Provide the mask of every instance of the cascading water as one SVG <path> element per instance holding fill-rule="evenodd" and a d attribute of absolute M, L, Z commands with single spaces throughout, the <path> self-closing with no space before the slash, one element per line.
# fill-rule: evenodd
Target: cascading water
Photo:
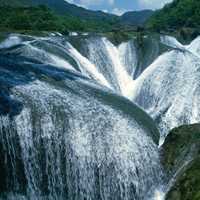
<path fill-rule="evenodd" d="M 95 66 L 102 75 L 107 79 L 109 83 L 115 91 L 127 97 L 127 98 L 131 98 L 132 94 L 133 86 L 134 88 L 133 81 L 134 83 L 132 76 L 133 72 L 131 72 L 131 68 L 133 67 L 132 71 L 133 70 L 135 69 L 133 65 L 129 66 L 129 70 L 127 67 L 129 65 L 126 65 L 129 60 L 129 64 L 134 60 L 135 62 L 135 55 L 134 58 L 130 52 L 130 54 L 126 56 L 126 51 L 125 49 L 121 47 L 118 48 L 111 43 L 108 39 L 104 38 L 100 38 L 96 37 L 98 38 L 89 38 L 84 44 L 87 48 L 88 53 L 86 53 L 87 58 L 93 63 L 95 64 Z M 124 44 L 128 50 L 130 50 L 129 45 Z M 121 58 L 125 56 L 124 60 Z M 132 53 L 136 53 L 133 50 Z M 125 60 L 128 56 L 128 58 L 125 62 Z"/>
<path fill-rule="evenodd" d="M 126 66 L 123 63 L 121 59 L 122 55 L 117 47 L 116 47 L 109 41 L 105 38 L 101 38 L 101 39 L 94 42 L 90 42 L 88 46 L 89 50 L 89 59 L 96 64 L 95 65 L 101 70 L 103 74 L 107 74 L 106 69 L 111 71 L 108 74 L 112 77 L 108 79 L 112 84 L 113 82 L 116 90 L 118 90 L 123 95 L 129 98 L 131 98 L 132 94 L 133 87 L 134 87 L 132 75 L 127 72 Z M 104 67 L 103 71 L 102 67 Z M 116 87 L 115 85 L 116 83 L 117 85 Z"/>
<path fill-rule="evenodd" d="M 200 121 L 199 104 L 198 104 L 200 96 L 199 74 L 200 68 L 200 61 L 198 53 L 199 39 L 197 38 L 191 45 L 185 46 L 181 44 L 175 39 L 171 37 L 164 37 L 160 40 L 174 49 L 162 55 L 156 59 L 154 63 L 149 66 L 135 82 L 135 87 L 134 96 L 133 100 L 144 109 L 155 119 L 159 126 L 162 135 L 161 144 L 163 143 L 165 137 L 170 129 L 185 124 L 189 124 L 196 123 Z"/>
<path fill-rule="evenodd" d="M 119 48 L 120 60 L 123 66 L 125 66 L 128 73 L 133 78 L 135 77 L 136 69 L 138 64 L 138 60 L 137 49 L 134 40 L 130 40 L 132 41 L 124 42 L 118 46 L 118 50 Z"/>
<path fill-rule="evenodd" d="M 150 118 L 132 103 L 119 95 L 121 95 L 131 100 L 144 109 L 157 123 L 161 134 L 160 144 L 162 144 L 169 130 L 179 125 L 200 122 L 199 104 L 200 96 L 199 86 L 200 56 L 200 41 L 199 37 L 189 45 L 182 45 L 174 37 L 164 36 L 159 39 L 144 37 L 142 42 L 135 39 L 121 43 L 118 47 L 104 37 L 86 35 L 80 38 L 76 35 L 75 47 L 71 39 L 62 36 L 36 37 L 17 35 L 12 35 L 0 44 L 0 148 L 0 171 L 1 175 L 0 190 L 3 199 L 20 199 L 24 198 L 33 199 L 89 199 L 106 200 L 119 199 L 150 200 L 154 194 L 154 199 L 164 199 L 163 194 L 160 190 L 162 173 L 161 167 L 159 162 L 158 149 L 154 142 L 158 138 L 158 134 Z"/>
<path fill-rule="evenodd" d="M 157 145 L 159 134 L 151 118 L 139 108 L 130 101 L 114 93 L 110 88 L 115 88 L 109 78 L 104 75 L 99 67 L 82 55 L 64 39 L 53 38 L 25 38 L 18 36 L 21 40 L 12 44 L 10 40 L 5 41 L 10 46 L 2 45 L 0 52 L 0 175 L 0 199 L 39 199 L 100 200 L 150 200 L 155 192 L 156 200 L 161 196 L 157 190 L 161 184 L 162 174 Z M 131 88 L 134 83 L 128 70 L 121 61 L 120 50 L 103 37 L 100 42 L 104 45 L 106 52 L 110 57 L 113 72 L 120 90 L 116 92 L 129 95 L 129 85 L 126 89 L 126 84 L 130 84 Z M 62 64 L 58 61 L 59 57 L 63 60 Z M 52 54 L 57 58 L 52 60 Z"/>

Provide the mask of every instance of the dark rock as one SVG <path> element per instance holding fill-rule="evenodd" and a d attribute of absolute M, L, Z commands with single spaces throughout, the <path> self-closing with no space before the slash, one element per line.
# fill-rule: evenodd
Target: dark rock
<path fill-rule="evenodd" d="M 166 139 L 161 151 L 162 163 L 165 169 L 169 175 L 173 174 L 179 169 L 187 162 L 191 160 L 192 160 L 200 155 L 200 124 L 196 124 L 192 125 L 186 125 L 173 129 L 169 134 Z"/>
<path fill-rule="evenodd" d="M 200 157 L 199 157 L 195 159 L 181 171 L 174 185 L 169 192 L 166 197 L 166 200 L 199 200 L 200 198 Z"/>
<path fill-rule="evenodd" d="M 161 153 L 162 163 L 166 172 L 167 172 L 168 181 L 174 179 L 172 186 L 166 196 L 166 200 L 200 200 L 200 124 L 195 124 L 193 125 L 185 125 L 178 128 L 173 129 L 168 136 L 162 148 Z"/>

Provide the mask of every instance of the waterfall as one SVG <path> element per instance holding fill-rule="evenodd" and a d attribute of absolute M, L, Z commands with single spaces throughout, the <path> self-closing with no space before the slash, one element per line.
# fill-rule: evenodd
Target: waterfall
<path fill-rule="evenodd" d="M 112 61 L 113 65 L 114 72 L 117 78 L 120 88 L 122 95 L 123 95 L 128 98 L 131 98 L 133 91 L 134 84 L 133 83 L 133 79 L 130 74 L 128 74 L 127 70 L 126 72 L 126 68 L 121 61 L 121 57 L 118 49 L 110 42 L 107 39 L 103 38 L 103 41 L 105 44 L 106 49 L 108 53 L 108 55 Z"/>
<path fill-rule="evenodd" d="M 96 66 L 92 63 L 85 57 L 78 52 L 71 44 L 67 43 L 67 48 L 70 54 L 76 61 L 79 65 L 79 68 L 80 66 L 82 72 L 87 74 L 96 80 L 100 83 L 108 87 L 112 87 L 110 85 L 104 76 L 97 70 Z"/>
<path fill-rule="evenodd" d="M 12 35 L 0 44 L 0 48 L 9 48 L 16 45 L 20 44 L 22 42 L 21 38 L 13 35 Z"/>
<path fill-rule="evenodd" d="M 183 45 L 175 38 L 171 36 L 161 36 L 161 42 L 166 45 L 173 48 L 174 49 L 184 50 L 185 49 L 184 45 Z"/>
<path fill-rule="evenodd" d="M 165 37 L 165 39 L 162 39 L 167 45 L 173 47 L 173 49 L 163 54 L 156 59 L 141 75 L 135 82 L 135 88 L 133 100 L 135 102 L 150 114 L 157 123 L 162 134 L 161 143 L 163 142 L 165 137 L 172 128 L 185 124 L 190 124 L 199 122 L 200 119 L 199 106 L 197 102 L 199 101 L 199 90 L 200 86 L 198 80 L 200 68 L 200 61 L 198 53 L 199 39 L 196 40 L 189 45 L 185 46 L 181 44 L 176 40 L 170 37 Z"/>
<path fill-rule="evenodd" d="M 151 115 L 158 125 L 162 135 L 162 141 L 170 129 L 183 124 L 194 123 L 199 121 L 198 104 L 198 84 L 199 46 L 199 37 L 193 41 L 190 45 L 183 45 L 174 38 L 169 36 L 161 36 L 158 42 L 156 38 L 143 37 L 143 44 L 138 44 L 137 39 L 133 39 L 116 46 L 105 37 L 95 36 L 85 36 L 73 37 L 75 41 L 78 45 L 73 46 L 73 42 L 61 36 L 36 37 L 17 35 L 12 35 L 7 39 L 1 43 L 0 48 L 10 53 L 27 57 L 33 59 L 39 63 L 43 63 L 72 71 L 77 72 L 99 84 L 133 101 Z M 147 63 L 151 63 L 149 66 L 145 67 Z M 156 58 L 153 62 L 154 57 Z"/>
<path fill-rule="evenodd" d="M 108 39 L 104 38 L 96 38 L 98 39 L 94 39 L 87 41 L 87 44 L 89 53 L 88 57 L 95 65 L 107 79 L 113 87 L 113 88 L 124 96 L 131 99 L 133 93 L 134 83 L 133 76 L 134 64 L 136 55 L 134 53 L 136 52 L 130 50 L 130 44 L 125 44 L 125 43 L 120 45 L 119 48 L 113 45 Z M 128 68 L 126 64 L 130 64 L 133 60 L 133 63 Z M 126 56 L 128 50 L 129 54 L 127 55 Z M 133 69 L 129 69 L 132 67 L 133 67 Z M 130 53 L 133 52 L 133 54 Z"/>
<path fill-rule="evenodd" d="M 134 40 L 129 40 L 131 41 L 121 43 L 118 48 L 119 49 L 120 59 L 123 66 L 125 66 L 128 73 L 133 79 L 135 74 L 138 62 L 137 48 L 136 47 Z"/>
<path fill-rule="evenodd" d="M 200 36 L 188 45 L 183 45 L 176 39 L 170 36 L 152 37 L 143 37 L 141 45 L 135 38 L 117 45 L 113 44 L 108 38 L 100 36 L 84 34 L 66 38 L 61 35 L 42 37 L 24 36 L 17 34 L 13 34 L 0 44 L 0 125 L 0 167 L 1 174 L 0 189 L 6 197 L 0 195 L 0 199 L 21 199 L 25 198 L 54 199 L 90 199 L 109 200 L 115 199 L 136 200 L 163 199 L 162 184 L 162 171 L 159 159 L 159 150 L 156 144 L 158 140 L 158 133 L 153 122 L 157 125 L 161 134 L 160 145 L 164 142 L 166 136 L 172 128 L 185 124 L 198 123 L 200 119 L 199 107 L 200 95 L 199 87 L 200 57 Z M 153 118 L 154 122 L 140 109 L 141 108 Z"/>
<path fill-rule="evenodd" d="M 162 176 L 159 161 L 158 149 L 155 143 L 158 139 L 158 131 L 151 118 L 134 104 L 98 82 L 94 77 L 90 79 L 79 71 L 58 67 L 41 60 L 38 63 L 39 55 L 35 59 L 29 54 L 24 54 L 23 47 L 17 46 L 0 52 L 0 124 L 0 177 L 0 198 L 9 199 L 36 199 L 41 200 L 45 199 L 94 200 L 149 200 L 160 184 Z M 69 51 L 74 60 L 78 59 L 83 67 L 86 61 L 70 46 Z M 115 47 L 103 40 L 107 46 L 108 51 L 118 51 Z M 92 69 L 88 66 L 87 70 L 92 73 Z M 116 67 L 121 67 L 117 60 Z M 6 109 L 1 105 L 7 105 Z M 124 78 L 119 76 L 120 81 Z M 29 49 L 34 52 L 34 48 Z M 84 63 L 81 63 L 82 58 Z"/>

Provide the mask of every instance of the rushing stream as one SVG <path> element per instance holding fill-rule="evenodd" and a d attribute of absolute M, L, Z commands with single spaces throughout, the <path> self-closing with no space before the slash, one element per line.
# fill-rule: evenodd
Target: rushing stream
<path fill-rule="evenodd" d="M 177 42 L 174 38 L 166 37 L 159 39 L 144 37 L 144 47 L 139 47 L 135 39 L 120 44 L 116 46 L 105 37 L 90 36 L 66 38 L 61 36 L 36 37 L 17 35 L 11 35 L 0 44 L 0 184 L 0 199 L 16 199 L 45 200 L 49 199 L 68 200 L 159 200 L 165 199 L 162 190 L 164 177 L 159 157 L 159 132 L 153 120 L 157 123 L 163 140 L 168 130 L 180 124 L 194 122 L 200 118 L 198 111 L 199 92 L 197 79 L 199 75 L 199 52 L 198 39 L 189 46 L 184 46 Z M 151 117 L 140 108 L 141 106 Z M 176 105 L 179 109 L 176 113 Z"/>

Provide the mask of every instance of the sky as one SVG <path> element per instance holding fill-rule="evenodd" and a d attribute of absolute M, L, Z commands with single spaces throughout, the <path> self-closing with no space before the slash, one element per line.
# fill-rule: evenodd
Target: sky
<path fill-rule="evenodd" d="M 134 10 L 151 9 L 157 9 L 163 7 L 163 5 L 172 1 L 173 0 L 65 0 L 67 1 L 84 7 L 89 9 L 96 10 L 101 10 L 105 12 L 108 12 L 119 15 L 123 14 L 125 12 Z"/>

